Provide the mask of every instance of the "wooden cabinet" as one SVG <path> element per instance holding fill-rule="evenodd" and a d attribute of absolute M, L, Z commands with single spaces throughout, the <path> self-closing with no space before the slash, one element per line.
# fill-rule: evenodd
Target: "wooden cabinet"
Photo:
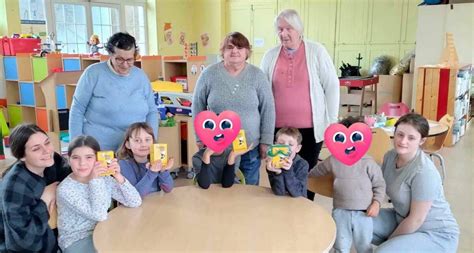
<path fill-rule="evenodd" d="M 273 21 L 277 14 L 277 1 L 264 1 L 256 1 L 252 3 L 245 1 L 231 1 L 227 3 L 227 10 L 229 14 L 227 17 L 227 32 L 238 31 L 245 35 L 249 40 L 252 47 L 252 54 L 249 60 L 249 62 L 257 66 L 259 66 L 262 57 L 267 50 L 277 45 L 277 38 L 275 29 L 273 23 Z"/>
<path fill-rule="evenodd" d="M 454 117 L 454 122 L 452 130 L 445 141 L 445 145 L 454 145 L 465 132 L 469 118 L 470 110 L 470 88 L 472 76 L 472 70 L 470 66 L 461 69 L 430 67 L 422 67 L 418 68 L 418 75 L 416 91 L 416 106 L 415 111 L 423 115 L 428 119 L 439 121 L 446 113 Z"/>
<path fill-rule="evenodd" d="M 368 28 L 369 6 L 369 0 L 340 0 L 336 3 L 338 4 L 337 17 L 336 38 L 336 42 L 338 45 L 359 44 L 364 45 L 367 41 Z"/>
<path fill-rule="evenodd" d="M 163 59 L 163 66 L 164 80 L 171 81 L 173 77 L 180 76 L 186 76 L 186 83 L 183 83 L 183 88 L 185 92 L 193 93 L 198 78 L 201 73 L 207 65 L 205 56 L 191 56 L 186 59 L 180 56 L 165 56 Z"/>
<path fill-rule="evenodd" d="M 368 42 L 371 44 L 393 44 L 401 42 L 400 34 L 402 27 L 401 25 L 402 23 L 403 1 L 397 0 L 370 0 L 369 12 L 370 14 L 368 22 L 369 26 Z"/>
<path fill-rule="evenodd" d="M 335 38 L 336 22 L 335 24 L 336 16 L 336 4 L 330 1 L 322 0 L 316 0 L 312 1 L 308 1 L 304 12 L 302 13 L 300 12 L 304 20 L 305 28 L 305 38 L 322 43 L 324 45 L 332 59 L 334 59 L 335 53 Z"/>

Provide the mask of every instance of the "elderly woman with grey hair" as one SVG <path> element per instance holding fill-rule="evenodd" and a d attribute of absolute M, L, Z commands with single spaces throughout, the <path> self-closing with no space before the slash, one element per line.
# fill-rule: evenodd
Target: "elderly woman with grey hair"
<path fill-rule="evenodd" d="M 303 137 L 302 148 L 299 154 L 308 162 L 310 170 L 316 165 L 323 141 L 325 129 L 328 125 L 337 121 L 339 104 L 339 83 L 335 68 L 331 59 L 325 48 L 321 44 L 307 41 L 303 39 L 303 24 L 296 10 L 284 10 L 275 18 L 274 25 L 281 44 L 267 51 L 261 62 L 261 68 L 272 84 L 272 88 L 275 101 L 276 119 L 276 131 L 283 127 L 294 127 L 299 129 Z M 308 192 L 308 198 L 313 199 L 315 194 Z"/>

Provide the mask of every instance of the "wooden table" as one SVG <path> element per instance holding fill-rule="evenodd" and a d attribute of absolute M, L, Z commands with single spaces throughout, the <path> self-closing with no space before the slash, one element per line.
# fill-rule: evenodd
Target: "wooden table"
<path fill-rule="evenodd" d="M 340 105 L 348 105 L 348 112 L 351 105 L 355 105 L 360 107 L 359 114 L 361 117 L 364 103 L 364 100 L 366 96 L 370 98 L 373 102 L 373 110 L 375 115 L 377 108 L 377 85 L 379 81 L 378 75 L 373 77 L 363 78 L 362 77 L 358 78 L 343 78 L 339 79 L 340 83 L 340 86 L 348 87 L 348 93 L 340 93 Z M 373 86 L 375 91 L 366 91 L 366 86 Z M 350 89 L 353 88 L 361 88 L 361 91 L 355 90 Z"/>
<path fill-rule="evenodd" d="M 447 126 L 436 121 L 430 120 L 428 120 L 429 126 L 430 126 L 429 130 L 428 137 L 434 137 L 443 134 L 447 131 L 448 131 L 448 126 Z M 390 127 L 390 128 L 385 127 L 381 129 L 383 129 L 389 134 L 392 139 L 394 136 L 394 127 Z"/>
<path fill-rule="evenodd" d="M 131 208 L 119 207 L 110 212 L 107 220 L 98 224 L 93 235 L 94 243 L 98 252 L 211 252 L 267 252 L 271 251 L 314 252 L 327 252 L 334 243 L 336 230 L 334 221 L 328 212 L 320 206 L 304 198 L 295 198 L 274 195 L 269 188 L 254 186 L 236 185 L 226 189 L 213 184 L 208 190 L 201 189 L 196 186 L 177 187 L 169 194 L 155 193 L 145 197 L 141 208 Z"/>

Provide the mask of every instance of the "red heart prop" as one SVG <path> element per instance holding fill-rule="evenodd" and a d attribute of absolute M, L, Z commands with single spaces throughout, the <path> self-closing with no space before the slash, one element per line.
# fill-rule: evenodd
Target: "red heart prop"
<path fill-rule="evenodd" d="M 215 152 L 219 153 L 225 150 L 232 142 L 237 136 L 239 132 L 241 127 L 241 123 L 240 118 L 238 114 L 232 111 L 225 111 L 221 112 L 218 116 L 213 112 L 209 111 L 203 111 L 196 115 L 194 122 L 194 127 L 197 135 L 202 142 L 208 147 Z"/>
<path fill-rule="evenodd" d="M 325 131 L 324 137 L 325 143 L 332 155 L 341 162 L 349 166 L 354 164 L 362 158 L 367 152 L 371 144 L 372 138 L 372 133 L 370 128 L 364 123 L 356 122 L 358 123 L 353 124 L 348 128 L 341 124 L 331 124 Z"/>

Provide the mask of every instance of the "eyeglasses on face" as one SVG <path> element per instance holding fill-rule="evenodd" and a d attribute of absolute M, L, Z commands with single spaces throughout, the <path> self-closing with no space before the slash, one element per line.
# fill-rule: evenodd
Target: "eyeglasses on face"
<path fill-rule="evenodd" d="M 121 57 L 116 57 L 116 56 L 114 57 L 115 61 L 119 64 L 122 64 L 126 62 L 128 65 L 132 65 L 134 63 L 135 59 L 133 58 L 125 59 Z"/>

